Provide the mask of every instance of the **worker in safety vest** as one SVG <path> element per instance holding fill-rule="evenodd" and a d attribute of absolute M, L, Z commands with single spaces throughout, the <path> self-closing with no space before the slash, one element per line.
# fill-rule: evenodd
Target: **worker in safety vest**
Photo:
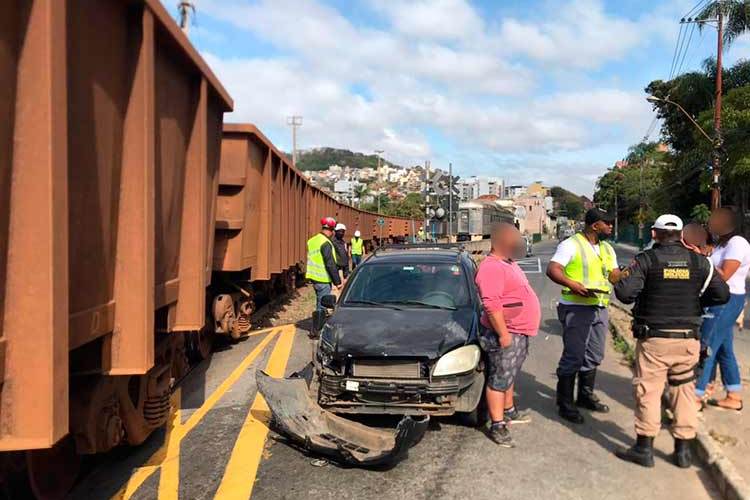
<path fill-rule="evenodd" d="M 364 240 L 361 239 L 361 233 L 359 230 L 355 230 L 354 235 L 351 240 L 350 245 L 350 252 L 352 263 L 352 267 L 355 268 L 361 261 L 365 254 Z"/>
<path fill-rule="evenodd" d="M 610 281 L 615 282 L 619 279 L 619 270 L 616 255 L 612 246 L 604 240 L 612 234 L 613 217 L 601 209 L 593 208 L 585 214 L 585 229 L 560 243 L 547 269 L 547 276 L 554 282 L 563 286 L 562 295 L 558 305 L 558 316 L 563 328 L 563 351 L 558 367 L 557 403 L 561 417 L 574 423 L 583 423 L 584 419 L 577 407 L 605 413 L 609 411 L 608 406 L 600 402 L 594 391 L 597 368 L 603 360 L 609 323 L 607 308 L 612 288 Z M 578 377 L 578 396 L 574 403 L 575 378 Z"/>
<path fill-rule="evenodd" d="M 322 230 L 307 241 L 307 255 L 306 278 L 312 282 L 316 295 L 316 312 L 326 312 L 321 303 L 322 296 L 332 294 L 332 287 L 339 291 L 341 284 L 341 280 L 338 272 L 336 254 L 331 238 L 337 221 L 330 217 L 324 217 L 321 221 Z"/>
<path fill-rule="evenodd" d="M 417 237 L 419 241 L 424 242 L 426 239 L 426 235 L 424 230 L 422 226 L 420 226 L 418 231 L 417 233 Z"/>

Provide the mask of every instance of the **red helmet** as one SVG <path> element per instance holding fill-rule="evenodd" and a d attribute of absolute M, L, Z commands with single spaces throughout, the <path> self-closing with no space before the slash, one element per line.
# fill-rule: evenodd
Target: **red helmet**
<path fill-rule="evenodd" d="M 321 226 L 325 229 L 327 229 L 334 230 L 336 223 L 335 219 L 331 217 L 323 217 L 321 220 Z"/>

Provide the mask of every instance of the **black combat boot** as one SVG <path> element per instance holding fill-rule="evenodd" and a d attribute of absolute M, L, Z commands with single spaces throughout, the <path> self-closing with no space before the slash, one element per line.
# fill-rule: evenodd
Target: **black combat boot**
<path fill-rule="evenodd" d="M 594 392 L 594 389 L 596 377 L 596 370 L 589 370 L 591 371 L 579 372 L 578 377 L 578 395 L 576 404 L 580 407 L 596 412 L 607 413 L 610 411 L 609 407 L 605 404 L 601 403 L 599 399 Z"/>
<path fill-rule="evenodd" d="M 675 449 L 673 457 L 674 464 L 681 468 L 688 468 L 692 466 L 692 455 L 691 448 L 693 440 L 685 440 L 675 438 Z"/>
<path fill-rule="evenodd" d="M 655 438 L 651 437 L 638 435 L 635 445 L 628 449 L 621 449 L 616 451 L 616 456 L 621 459 L 649 468 L 654 467 L 653 442 Z"/>
<path fill-rule="evenodd" d="M 557 394 L 557 402 L 559 415 L 564 419 L 576 424 L 581 424 L 585 421 L 574 402 L 574 397 L 575 375 L 566 376 L 558 375 Z"/>

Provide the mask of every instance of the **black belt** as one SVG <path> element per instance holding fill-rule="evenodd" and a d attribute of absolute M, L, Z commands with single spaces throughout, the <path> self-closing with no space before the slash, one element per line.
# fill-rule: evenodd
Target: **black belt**
<path fill-rule="evenodd" d="M 652 338 L 681 339 L 688 340 L 699 339 L 700 335 L 698 329 L 657 329 L 651 328 L 646 325 L 633 325 L 633 333 L 635 338 L 641 340 Z"/>

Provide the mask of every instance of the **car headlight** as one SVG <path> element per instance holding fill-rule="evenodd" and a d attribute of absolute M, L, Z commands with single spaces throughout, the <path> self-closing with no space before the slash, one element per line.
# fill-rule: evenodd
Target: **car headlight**
<path fill-rule="evenodd" d="M 444 376 L 465 373 L 475 369 L 480 359 L 480 349 L 475 345 L 467 345 L 454 350 L 442 356 L 435 365 L 433 372 L 433 376 Z"/>

